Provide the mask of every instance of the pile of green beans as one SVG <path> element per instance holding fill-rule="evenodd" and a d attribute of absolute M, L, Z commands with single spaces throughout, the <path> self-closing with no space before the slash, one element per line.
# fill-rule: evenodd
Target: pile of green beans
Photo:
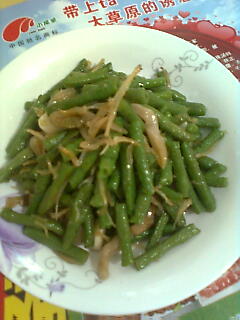
<path fill-rule="evenodd" d="M 134 265 L 138 271 L 159 258 L 169 250 L 198 234 L 200 230 L 193 224 L 187 225 L 186 218 L 186 211 L 198 214 L 202 212 L 213 212 L 216 208 L 216 201 L 211 187 L 227 187 L 228 179 L 221 175 L 227 171 L 227 167 L 207 155 L 224 135 L 219 120 L 215 118 L 206 117 L 207 108 L 202 104 L 188 101 L 184 95 L 170 88 L 168 75 L 165 70 L 148 79 L 140 76 L 135 77 L 118 106 L 114 123 L 121 131 L 111 128 L 110 139 L 121 137 L 129 138 L 133 142 L 110 144 L 107 148 L 103 144 L 93 150 L 82 150 L 81 145 L 86 139 L 80 128 L 62 128 L 54 134 L 46 134 L 39 128 L 38 117 L 43 114 L 49 115 L 58 110 L 68 110 L 75 107 L 88 106 L 94 117 L 102 106 L 113 98 L 127 77 L 124 73 L 114 71 L 111 63 L 103 63 L 93 66 L 84 58 L 71 73 L 46 93 L 41 95 L 33 101 L 26 102 L 23 120 L 6 148 L 7 158 L 6 164 L 0 169 L 0 182 L 15 181 L 21 193 L 29 200 L 24 213 L 18 214 L 12 208 L 4 207 L 0 213 L 0 217 L 9 222 L 23 225 L 23 234 L 74 260 L 79 264 L 85 263 L 92 249 L 96 248 L 96 237 L 101 229 L 103 247 L 114 238 L 118 237 L 121 256 L 122 266 Z M 159 134 L 163 137 L 167 152 L 166 166 L 160 167 L 155 150 L 151 144 L 144 121 L 137 112 L 133 104 L 140 104 L 147 111 L 155 114 L 159 127 Z M 43 137 L 41 154 L 36 153 L 30 144 L 31 130 L 40 133 Z M 72 96 L 53 102 L 53 95 L 68 88 L 74 88 L 75 92 Z M 134 248 L 136 242 L 142 242 L 144 253 L 136 256 Z M 60 146 L 75 156 L 79 161 L 77 166 L 68 155 L 61 152 Z M 100 131 L 95 138 L 104 137 L 104 130 Z M 148 226 L 146 222 L 150 217 L 152 221 Z M 137 228 L 141 229 L 139 233 L 133 232 Z"/>

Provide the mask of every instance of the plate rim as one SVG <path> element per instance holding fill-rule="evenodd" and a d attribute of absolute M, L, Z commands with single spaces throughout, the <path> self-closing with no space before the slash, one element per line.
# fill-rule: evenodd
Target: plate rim
<path fill-rule="evenodd" d="M 1 70 L 0 77 L 0 83 L 4 73 L 8 72 L 8 69 L 17 64 L 19 60 L 23 59 L 23 56 L 31 55 L 36 50 L 38 50 L 38 48 L 47 46 L 49 42 L 53 42 L 57 38 L 67 38 L 69 33 L 78 33 L 87 32 L 88 29 L 95 30 L 93 26 L 85 28 L 74 30 L 60 34 L 55 37 L 48 40 L 40 43 L 27 50 L 18 56 L 8 64 Z M 214 59 L 214 57 L 192 44 L 187 41 L 176 36 L 165 32 L 154 29 L 144 28 L 140 28 L 136 26 L 130 26 L 123 25 L 119 26 L 105 26 L 100 28 L 105 29 L 126 29 L 125 33 L 132 29 L 135 30 L 142 30 L 139 32 L 147 32 L 151 33 L 153 32 L 162 34 L 170 38 L 175 38 L 175 40 L 182 42 L 187 43 L 192 46 L 195 50 L 200 51 L 205 54 Z M 46 296 L 40 295 L 33 290 L 32 292 L 31 287 L 25 287 L 13 277 L 12 279 L 7 273 L 5 276 L 28 292 L 45 300 L 62 308 L 67 308 L 63 304 L 54 302 L 50 299 L 46 299 Z M 151 311 L 147 308 L 140 308 L 136 312 L 136 308 L 132 311 L 128 309 L 122 313 L 111 313 L 104 312 L 104 315 L 119 315 L 132 314 L 146 312 Z M 237 80 L 228 69 L 227 69 L 219 62 L 215 59 L 219 66 L 221 65 L 223 71 L 227 73 L 236 84 L 238 84 Z M 226 266 L 222 273 L 228 269 L 236 260 L 239 257 L 237 252 L 233 255 L 232 260 L 225 264 Z M 197 291 L 198 292 L 209 284 L 208 279 L 203 286 L 202 282 Z M 211 278 L 211 282 L 216 280 L 220 275 L 217 275 Z M 82 311 L 77 309 L 74 311 L 81 312 L 86 312 L 90 313 L 88 309 Z M 179 302 L 178 298 L 173 304 Z M 91 310 L 91 314 L 100 314 L 92 312 Z M 160 308 L 157 305 L 154 309 Z M 58 297 L 57 299 L 62 300 Z M 187 295 L 185 298 L 189 297 Z M 189 295 L 193 295 L 192 293 Z"/>

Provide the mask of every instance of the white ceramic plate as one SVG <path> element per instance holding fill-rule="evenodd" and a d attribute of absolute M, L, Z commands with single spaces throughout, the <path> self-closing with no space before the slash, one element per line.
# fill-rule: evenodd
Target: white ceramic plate
<path fill-rule="evenodd" d="M 220 161 L 228 165 L 229 188 L 215 191 L 218 207 L 215 212 L 210 214 L 192 215 L 188 220 L 195 223 L 203 231 L 197 237 L 166 254 L 159 262 L 154 263 L 143 271 L 138 272 L 132 268 L 122 268 L 118 262 L 111 263 L 111 276 L 107 281 L 100 283 L 97 278 L 91 260 L 83 267 L 68 264 L 62 261 L 46 248 L 30 241 L 21 235 L 20 228 L 0 221 L 0 263 L 2 272 L 13 281 L 27 291 L 49 302 L 72 310 L 95 314 L 127 314 L 148 311 L 175 303 L 194 294 L 220 276 L 238 258 L 237 245 L 237 232 L 236 218 L 239 213 L 239 182 L 238 167 L 240 159 L 239 154 L 239 140 L 240 114 L 238 100 L 238 85 L 236 79 L 219 63 L 208 54 L 194 46 L 176 37 L 158 31 L 135 27 L 115 26 L 79 30 L 64 34 L 42 43 L 27 51 L 1 71 L 0 78 L 0 164 L 4 163 L 4 149 L 17 126 L 23 113 L 23 104 L 44 92 L 67 74 L 81 58 L 86 57 L 96 63 L 101 57 L 113 62 L 114 67 L 120 71 L 129 72 L 139 63 L 143 65 L 143 75 L 151 76 L 158 67 L 163 66 L 170 72 L 172 85 L 187 95 L 188 99 L 204 103 L 208 107 L 209 115 L 219 117 L 227 134 L 213 154 Z M 10 186 L 5 184 L 0 186 L 0 197 L 16 192 Z"/>

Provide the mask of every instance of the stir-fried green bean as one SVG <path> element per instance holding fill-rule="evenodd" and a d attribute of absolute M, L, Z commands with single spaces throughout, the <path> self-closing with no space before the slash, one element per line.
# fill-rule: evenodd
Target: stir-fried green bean
<path fill-rule="evenodd" d="M 122 266 L 135 265 L 139 271 L 163 255 L 170 249 L 188 240 L 200 232 L 193 224 L 186 225 L 188 212 L 197 213 L 216 210 L 216 202 L 211 187 L 222 188 L 228 186 L 228 178 L 221 176 L 228 170 L 226 166 L 205 155 L 224 136 L 219 119 L 206 116 L 207 112 L 206 106 L 197 102 L 189 102 L 184 95 L 170 87 L 169 75 L 166 70 L 159 70 L 153 78 L 146 78 L 138 74 L 140 67 L 136 67 L 131 75 L 113 70 L 112 64 L 101 61 L 94 66 L 86 59 L 82 59 L 73 71 L 46 92 L 25 103 L 23 121 L 6 148 L 7 158 L 6 164 L 0 169 L 0 182 L 15 181 L 21 194 L 15 199 L 9 199 L 0 213 L 0 218 L 10 222 L 22 225 L 24 234 L 77 263 L 84 264 L 90 254 L 76 245 L 87 248 L 90 253 L 94 250 L 100 250 L 100 261 L 99 266 L 107 268 L 110 256 L 120 249 Z M 140 241 L 143 254 L 134 258 L 134 246 Z M 20 202 L 26 204 L 21 215 L 14 206 Z M 44 113 L 45 121 L 37 121 Z M 107 273 L 101 269 L 100 276 Z"/>

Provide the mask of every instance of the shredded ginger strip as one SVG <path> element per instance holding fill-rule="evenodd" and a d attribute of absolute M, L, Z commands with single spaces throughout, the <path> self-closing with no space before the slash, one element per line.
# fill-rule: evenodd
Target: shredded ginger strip
<path fill-rule="evenodd" d="M 35 154 L 35 155 L 40 156 L 38 155 L 44 154 L 44 150 L 43 141 L 38 138 L 39 137 L 33 136 L 32 136 L 29 141 L 29 145 L 31 149 Z"/>
<path fill-rule="evenodd" d="M 27 198 L 26 195 L 22 195 L 24 196 L 16 196 L 7 198 L 5 203 L 5 207 L 10 208 L 10 209 L 13 208 L 18 205 L 23 206 L 25 206 L 27 202 Z"/>
<path fill-rule="evenodd" d="M 70 129 L 75 128 L 79 128 L 83 125 L 83 121 L 82 118 L 87 115 L 88 115 L 89 112 L 88 107 L 84 106 L 80 107 L 76 107 L 66 110 L 59 110 L 54 112 L 50 114 L 49 118 L 50 120 L 56 127 L 61 128 L 66 128 Z"/>
<path fill-rule="evenodd" d="M 100 251 L 103 246 L 104 241 L 109 241 L 110 238 L 105 234 L 105 229 L 100 229 L 98 225 L 97 225 L 95 229 L 94 236 L 94 243 L 93 250 L 98 251 Z"/>
<path fill-rule="evenodd" d="M 37 156 L 42 154 L 44 153 L 44 149 L 43 142 L 45 138 L 43 134 L 40 132 L 35 130 L 29 129 L 25 130 L 30 134 L 32 135 L 32 136 L 29 141 L 29 145 L 31 149 Z"/>
<path fill-rule="evenodd" d="M 168 205 L 172 206 L 174 205 L 172 201 L 166 196 L 166 194 L 157 187 L 155 188 L 155 192 L 163 198 Z"/>
<path fill-rule="evenodd" d="M 137 65 L 139 66 L 136 66 L 132 73 L 125 79 L 117 92 L 113 98 L 109 99 L 108 105 L 109 107 L 108 116 L 108 120 L 105 131 L 105 136 L 109 136 L 111 128 L 117 113 L 118 108 L 122 99 L 125 95 L 131 84 L 136 75 L 142 70 L 141 65 Z"/>
<path fill-rule="evenodd" d="M 77 93 L 75 89 L 73 88 L 67 88 L 65 89 L 61 89 L 52 95 L 51 99 L 49 100 L 48 105 L 50 105 L 57 102 L 62 101 L 66 99 L 68 99 L 72 97 Z"/>
<path fill-rule="evenodd" d="M 133 107 L 136 112 L 144 121 L 146 125 L 146 132 L 154 151 L 155 151 L 157 157 L 157 161 L 160 167 L 164 168 L 167 162 L 168 156 L 165 140 L 160 131 L 157 118 L 154 112 L 151 110 L 139 104 L 132 104 Z"/>
<path fill-rule="evenodd" d="M 192 200 L 190 199 L 187 199 L 183 200 L 183 201 L 178 210 L 176 218 L 174 222 L 174 227 L 176 226 L 179 221 L 181 217 L 185 212 L 191 205 L 192 204 Z"/>
<path fill-rule="evenodd" d="M 47 113 L 43 113 L 38 120 L 38 125 L 43 132 L 47 134 L 54 134 L 60 131 L 60 129 L 53 124 L 50 119 Z"/>
<path fill-rule="evenodd" d="M 44 136 L 41 132 L 35 130 L 29 129 L 26 130 L 26 131 L 31 134 L 31 135 L 36 137 L 37 138 L 42 141 L 44 141 L 45 137 Z"/>
<path fill-rule="evenodd" d="M 104 65 L 105 61 L 105 59 L 103 58 L 101 59 L 100 60 L 92 69 L 91 72 L 93 72 L 99 69 Z"/>
<path fill-rule="evenodd" d="M 92 141 L 84 141 L 80 143 L 80 149 L 81 147 L 84 151 L 85 150 L 89 151 L 98 149 L 101 146 L 106 145 L 111 146 L 115 145 L 119 143 L 128 143 L 135 144 L 136 142 L 136 141 L 130 138 L 123 136 L 116 136 L 112 138 L 110 137 L 104 137 L 96 139 Z"/>
<path fill-rule="evenodd" d="M 89 128 L 88 133 L 90 137 L 94 138 L 97 134 L 101 127 L 100 125 L 99 127 L 99 122 L 101 122 L 101 119 L 105 119 L 105 123 L 106 121 L 106 117 L 108 108 L 108 104 L 106 103 L 100 103 L 102 104 L 98 104 L 98 110 L 94 118 L 90 121 L 87 124 Z"/>
<path fill-rule="evenodd" d="M 107 279 L 109 275 L 109 262 L 111 257 L 118 251 L 119 247 L 119 241 L 117 237 L 114 237 L 111 241 L 106 244 L 105 244 L 100 253 L 99 263 L 98 266 L 98 270 L 99 278 L 103 280 Z"/>
<path fill-rule="evenodd" d="M 62 146 L 59 146 L 58 148 L 60 152 L 66 156 L 66 157 L 70 159 L 72 163 L 75 167 L 79 167 L 80 166 L 80 162 L 76 155 L 75 156 L 74 152 Z"/>
<path fill-rule="evenodd" d="M 153 207 L 151 207 L 151 211 L 149 211 L 147 215 L 144 218 L 144 220 L 142 224 L 136 224 L 132 225 L 130 229 L 131 229 L 131 233 L 136 236 L 137 235 L 138 235 L 149 229 L 154 223 L 154 211 Z"/>

